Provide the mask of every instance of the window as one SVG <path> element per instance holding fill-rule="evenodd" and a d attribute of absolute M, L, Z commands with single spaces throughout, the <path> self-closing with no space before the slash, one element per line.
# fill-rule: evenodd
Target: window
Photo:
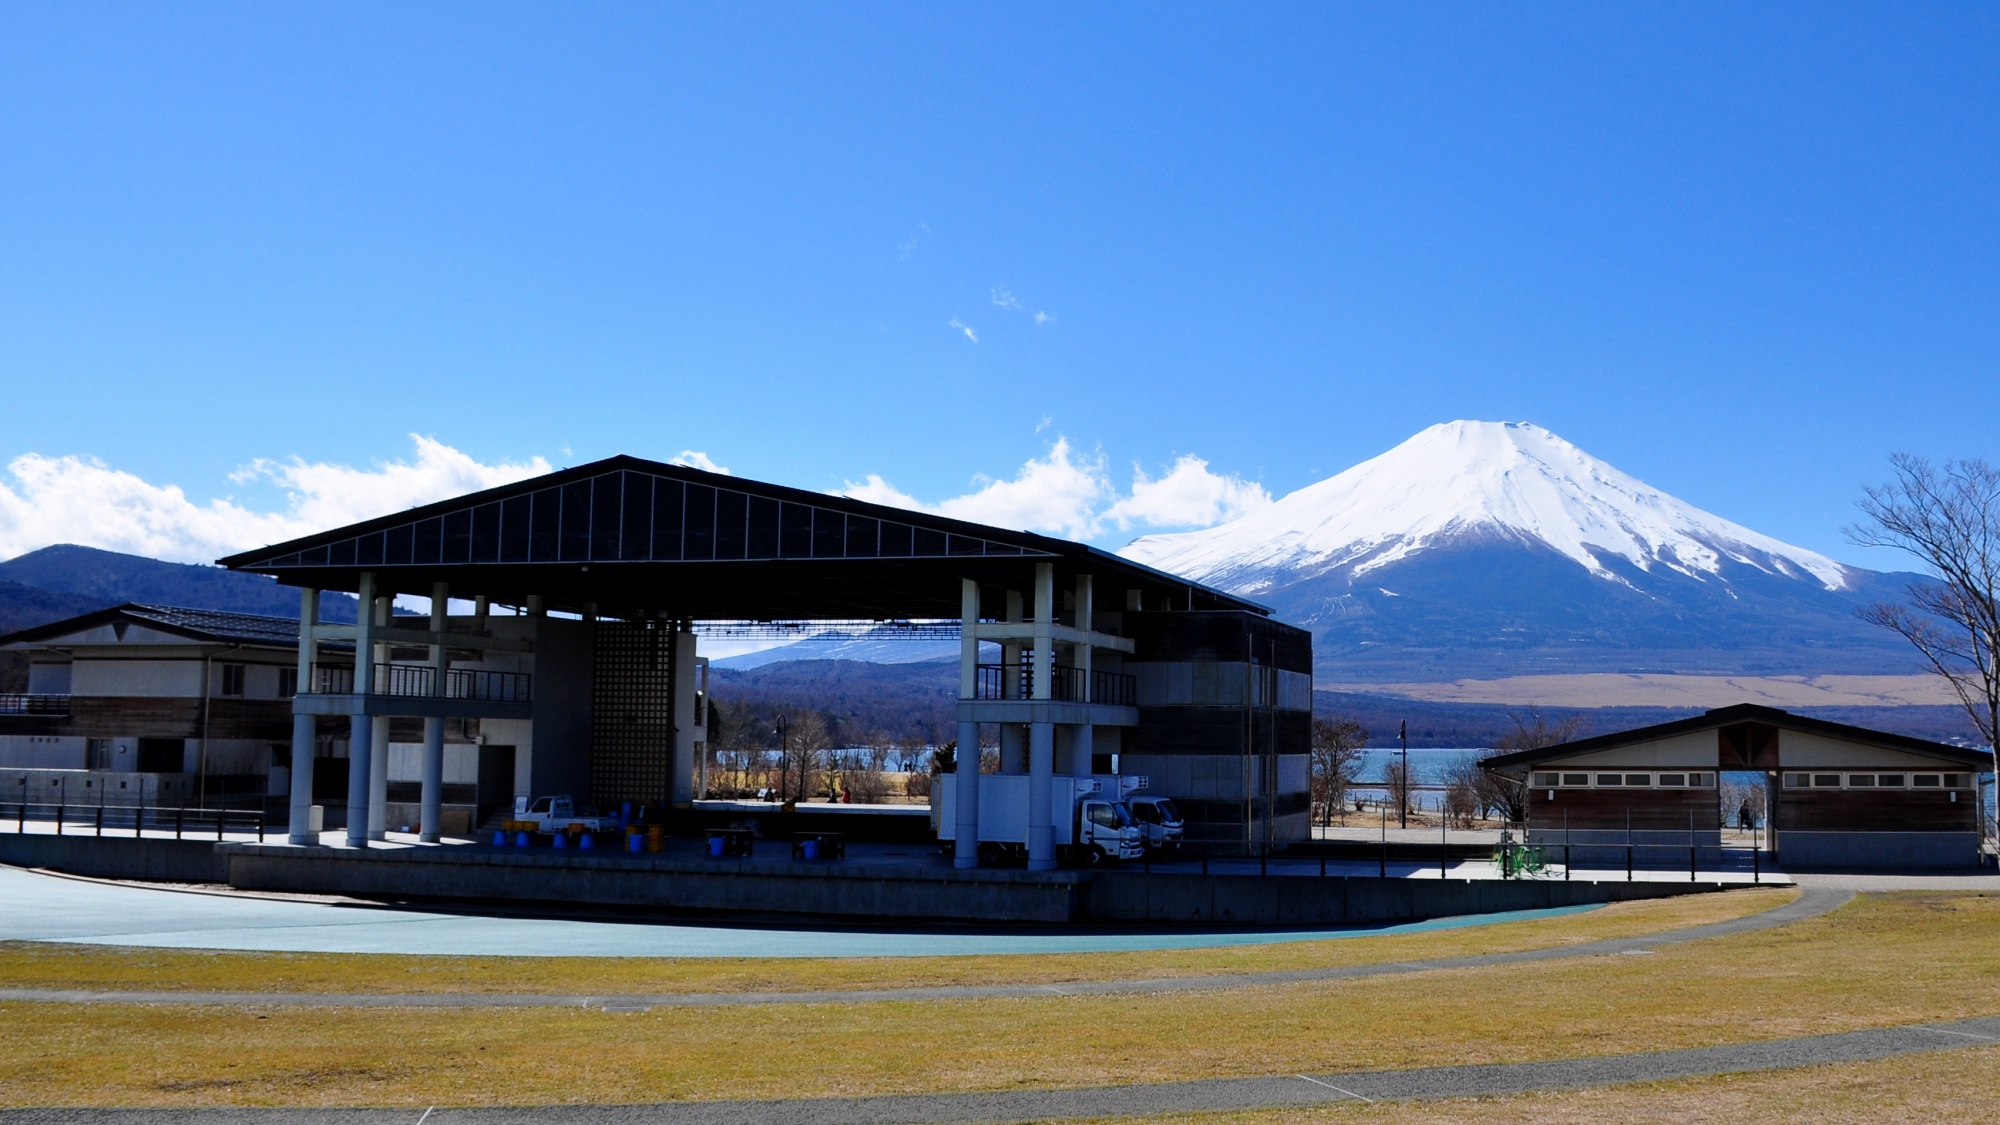
<path fill-rule="evenodd" d="M 221 669 L 221 679 L 220 694 L 224 696 L 234 696 L 239 697 L 245 694 L 244 688 L 246 667 L 241 664 L 222 664 Z"/>
<path fill-rule="evenodd" d="M 1813 774 L 1813 788 L 1841 788 L 1841 774 Z"/>
<path fill-rule="evenodd" d="M 1809 788 L 1810 780 L 1809 775 L 1802 773 L 1785 773 L 1783 783 L 1785 788 Z"/>
<path fill-rule="evenodd" d="M 1899 774 L 1883 774 L 1877 776 L 1877 786 L 1887 788 L 1904 788 L 1906 783 L 1905 775 Z"/>
<path fill-rule="evenodd" d="M 1941 786 L 1941 776 L 1936 774 L 1916 774 L 1913 778 L 1913 786 L 1921 788 L 1936 788 Z"/>
<path fill-rule="evenodd" d="M 1685 787 L 1688 783 L 1686 774 L 1660 774 L 1658 783 L 1663 787 Z"/>
<path fill-rule="evenodd" d="M 1559 784 L 1559 775 L 1554 773 L 1539 773 L 1534 774 L 1533 786 L 1544 788 L 1555 786 Z"/>
<path fill-rule="evenodd" d="M 298 670 L 294 667 L 278 669 L 278 688 L 277 693 L 279 698 L 290 698 L 296 696 L 298 692 Z"/>
<path fill-rule="evenodd" d="M 1711 788 L 1715 786 L 1715 775 L 1706 773 L 1692 774 L 1690 785 L 1700 788 Z"/>
<path fill-rule="evenodd" d="M 1610 786 L 1619 786 L 1623 784 L 1623 775 L 1617 774 L 1597 774 L 1597 785 L 1601 787 Z"/>
<path fill-rule="evenodd" d="M 1645 774 L 1626 774 L 1624 783 L 1628 786 L 1645 787 L 1651 786 L 1651 775 Z"/>
<path fill-rule="evenodd" d="M 1850 774 L 1848 778 L 1848 787 L 1853 788 L 1873 788 L 1875 784 L 1875 776 L 1871 774 Z"/>
<path fill-rule="evenodd" d="M 1562 775 L 1561 785 L 1583 787 L 1589 784 L 1588 775 L 1583 773 L 1566 773 Z"/>
<path fill-rule="evenodd" d="M 1944 774 L 1943 779 L 1945 788 L 1960 789 L 1969 787 L 1967 774 Z"/>

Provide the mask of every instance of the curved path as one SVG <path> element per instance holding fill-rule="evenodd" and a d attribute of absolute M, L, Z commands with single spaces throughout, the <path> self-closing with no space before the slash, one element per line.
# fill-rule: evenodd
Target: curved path
<path fill-rule="evenodd" d="M 1756 914 L 1705 925 L 1627 938 L 1503 953 L 1298 970 L 1204 976 L 1066 982 L 1058 984 L 1011 984 L 884 989 L 619 995 L 434 993 L 380 994 L 24 989 L 0 989 L 0 1001 L 107 1003 L 428 1008 L 582 1007 L 631 1010 L 673 1006 L 725 1007 L 747 1005 L 979 999 L 1175 992 L 1344 979 L 1615 954 L 1640 954 L 1661 946 L 1762 930 L 1825 914 L 1853 900 L 1854 891 L 1809 888 L 1792 902 Z"/>
<path fill-rule="evenodd" d="M 58 1122 L 86 1125 L 164 1122 L 179 1125 L 487 1125 L 980 1125 L 1073 1118 L 1300 1107 L 1338 1102 L 1449 1098 L 1576 1089 L 1880 1059 L 1966 1047 L 2000 1045 L 2000 1016 L 1896 1027 L 1713 1047 L 1553 1061 L 1064 1089 L 842 1098 L 687 1102 L 650 1105 L 588 1105 L 443 1109 L 93 1109 L 0 1111 L 0 1125 Z"/>

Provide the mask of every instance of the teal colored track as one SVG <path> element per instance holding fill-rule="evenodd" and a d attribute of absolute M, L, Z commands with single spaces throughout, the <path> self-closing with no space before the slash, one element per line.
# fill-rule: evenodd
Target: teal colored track
<path fill-rule="evenodd" d="M 1449 918 L 1397 925 L 1321 930 L 1187 930 L 1076 931 L 885 928 L 804 928 L 622 922 L 441 913 L 266 899 L 75 880 L 0 867 L 0 940 L 245 951 L 451 955 L 646 957 L 861 957 L 1103 952 L 1212 948 L 1426 932 L 1573 914 L 1598 908 L 1592 905 Z"/>

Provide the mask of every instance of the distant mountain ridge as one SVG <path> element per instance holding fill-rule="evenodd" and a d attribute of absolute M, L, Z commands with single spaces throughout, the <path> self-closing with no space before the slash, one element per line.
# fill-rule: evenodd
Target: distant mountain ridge
<path fill-rule="evenodd" d="M 266 576 L 234 572 L 211 566 L 175 563 L 70 544 L 48 546 L 0 564 L 0 632 L 9 632 L 127 602 L 134 602 L 297 618 L 300 593 L 294 588 L 282 586 Z M 344 595 L 324 597 L 321 614 L 329 621 L 353 621 L 355 616 L 354 598 Z"/>
<path fill-rule="evenodd" d="M 1315 634 L 1315 658 L 1322 680 L 1360 683 L 1582 672 L 1722 673 L 1756 675 L 1905 673 L 1917 670 L 1904 642 L 1854 616 L 1863 603 L 1897 598 L 1915 575 L 1887 575 L 1852 567 L 1708 513 L 1620 471 L 1548 431 L 1530 424 L 1459 421 L 1430 427 L 1388 452 L 1298 491 L 1251 515 L 1202 531 L 1141 537 L 1119 552 L 1128 558 L 1257 599 Z"/>

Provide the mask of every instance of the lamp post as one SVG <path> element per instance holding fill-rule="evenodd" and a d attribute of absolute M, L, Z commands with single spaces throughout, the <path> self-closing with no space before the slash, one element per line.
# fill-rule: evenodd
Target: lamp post
<path fill-rule="evenodd" d="M 1401 749 L 1400 783 L 1398 788 L 1399 806 L 1399 827 L 1407 828 L 1407 818 L 1411 780 L 1408 768 L 1407 721 L 1403 719 L 1399 724 L 1399 738 Z"/>
<path fill-rule="evenodd" d="M 788 786 L 788 756 L 785 740 L 785 720 L 782 714 L 778 717 L 775 727 L 778 751 L 780 756 L 780 783 L 778 796 L 781 803 L 785 800 Z"/>

